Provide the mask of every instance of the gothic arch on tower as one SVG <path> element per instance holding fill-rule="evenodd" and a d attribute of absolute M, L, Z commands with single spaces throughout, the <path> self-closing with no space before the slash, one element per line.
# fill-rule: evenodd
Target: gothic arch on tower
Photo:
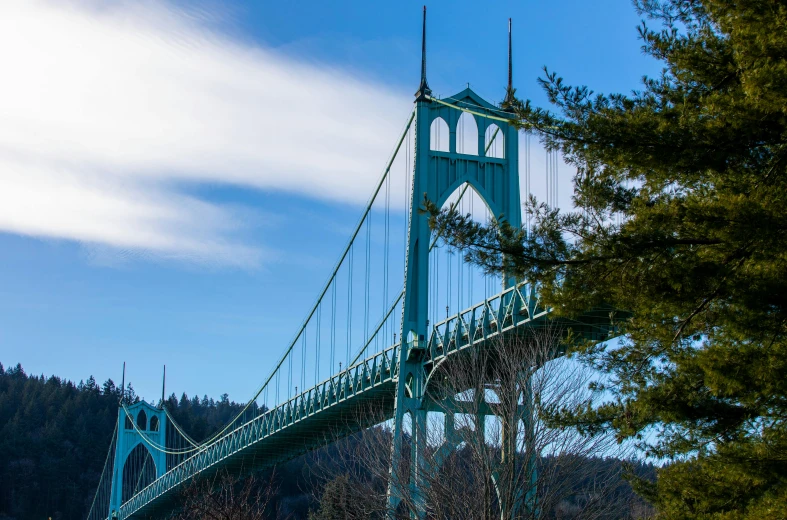
<path fill-rule="evenodd" d="M 122 501 L 124 502 L 131 498 L 132 496 L 155 480 L 157 474 L 157 470 L 155 462 L 149 450 L 143 443 L 139 442 L 131 449 L 124 462 L 122 472 Z"/>
<path fill-rule="evenodd" d="M 466 182 L 479 194 L 496 218 L 502 216 L 513 225 L 518 225 L 521 220 L 519 203 L 518 158 L 515 152 L 518 144 L 517 129 L 505 122 L 509 115 L 485 100 L 468 87 L 458 94 L 430 103 L 428 113 L 430 130 L 434 125 L 442 125 L 439 120 L 445 121 L 449 130 L 448 151 L 430 147 L 426 166 L 430 183 L 430 200 L 440 207 L 456 189 Z M 467 150 L 467 136 L 469 132 L 477 144 L 472 150 Z M 472 121 L 476 128 L 468 132 L 468 121 Z"/>
<path fill-rule="evenodd" d="M 156 407 L 144 401 L 140 401 L 132 404 L 122 403 L 118 415 L 118 435 L 116 444 L 110 503 L 110 511 L 118 511 L 121 505 L 135 494 L 167 471 L 167 459 L 166 412 L 161 408 Z"/>

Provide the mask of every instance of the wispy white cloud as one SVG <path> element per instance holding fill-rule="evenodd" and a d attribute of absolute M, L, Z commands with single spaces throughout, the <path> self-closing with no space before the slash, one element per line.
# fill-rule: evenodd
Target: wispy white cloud
<path fill-rule="evenodd" d="M 373 82 L 355 78 L 342 71 L 313 64 L 239 41 L 214 29 L 210 19 L 155 2 L 125 2 L 12 0 L 0 6 L 0 60 L 4 78 L 0 85 L 0 231 L 69 240 L 148 255 L 241 265 L 256 265 L 264 255 L 260 246 L 238 239 L 245 221 L 234 209 L 189 195 L 182 187 L 202 183 L 226 183 L 244 187 L 291 192 L 330 200 L 364 202 L 410 106 L 409 99 Z"/>

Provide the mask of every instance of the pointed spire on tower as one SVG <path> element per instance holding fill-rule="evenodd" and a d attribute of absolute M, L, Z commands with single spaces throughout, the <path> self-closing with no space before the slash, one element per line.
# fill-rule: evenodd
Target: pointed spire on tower
<path fill-rule="evenodd" d="M 506 96 L 503 102 L 504 107 L 509 110 L 511 109 L 511 103 L 515 100 L 514 95 L 514 91 L 512 77 L 512 21 L 509 17 L 508 32 L 508 82 L 506 90 Z"/>
<path fill-rule="evenodd" d="M 512 87 L 512 19 L 509 17 L 508 32 L 508 88 L 511 89 Z"/>
<path fill-rule="evenodd" d="M 162 390 L 160 406 L 163 410 L 165 398 L 165 394 L 166 372 L 166 365 L 164 365 L 163 371 L 162 386 Z"/>
<path fill-rule="evenodd" d="M 121 388 L 121 393 L 120 402 L 121 406 L 124 403 L 125 399 L 125 374 L 126 364 L 124 360 L 123 365 L 122 375 Z"/>
<path fill-rule="evenodd" d="M 426 77 L 426 5 L 423 9 L 422 45 L 421 72 L 421 79 L 418 91 L 415 93 L 416 101 L 426 100 L 427 96 L 431 96 L 431 91 L 428 85 Z"/>

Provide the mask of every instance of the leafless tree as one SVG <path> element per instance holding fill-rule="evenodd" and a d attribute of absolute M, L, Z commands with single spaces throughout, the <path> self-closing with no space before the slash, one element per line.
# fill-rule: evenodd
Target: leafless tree
<path fill-rule="evenodd" d="M 231 474 L 226 471 L 221 471 L 212 478 L 195 481 L 186 487 L 182 494 L 182 508 L 177 516 L 177 520 L 264 520 L 277 517 L 269 511 L 271 502 L 277 493 L 273 477 L 261 479 L 253 475 L 243 477 Z"/>
<path fill-rule="evenodd" d="M 423 404 L 429 412 L 425 436 L 428 441 L 421 463 L 414 472 L 406 435 L 400 467 L 390 468 L 392 435 L 380 410 L 368 409 L 364 413 L 380 415 L 381 424 L 340 442 L 313 462 L 314 477 L 326 483 L 341 474 L 350 484 L 354 505 L 365 518 L 383 518 L 388 514 L 405 519 L 425 512 L 429 519 L 600 519 L 633 517 L 633 507 L 622 502 L 628 494 L 622 492 L 622 464 L 616 462 L 627 457 L 628 449 L 618 444 L 612 434 L 584 435 L 574 429 L 553 426 L 545 419 L 558 409 L 590 405 L 594 396 L 588 386 L 597 375 L 585 366 L 563 355 L 564 331 L 554 326 L 546 326 L 490 342 L 486 348 L 469 348 L 455 352 L 432 369 Z M 396 512 L 386 511 L 386 490 L 399 489 L 401 503 Z M 419 487 L 410 486 L 412 477 L 419 479 Z"/>

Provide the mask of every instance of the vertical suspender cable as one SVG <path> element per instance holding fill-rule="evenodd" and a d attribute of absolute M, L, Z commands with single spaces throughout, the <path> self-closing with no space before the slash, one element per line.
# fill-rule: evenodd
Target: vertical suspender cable
<path fill-rule="evenodd" d="M 332 289 L 332 298 L 331 321 L 331 339 L 330 348 L 329 373 L 334 370 L 335 353 L 336 339 L 336 310 L 337 305 L 336 288 L 336 284 L 335 280 Z"/>
<path fill-rule="evenodd" d="M 532 142 L 530 130 L 526 134 L 526 138 L 527 164 L 526 172 L 527 190 L 528 200 L 532 193 L 532 175 L 531 171 L 532 165 L 532 150 L 531 146 Z M 528 233 L 530 233 L 532 229 L 532 215 L 528 212 Z"/>
<path fill-rule="evenodd" d="M 473 286 L 473 279 L 475 274 L 475 270 L 472 264 L 469 264 L 468 268 L 469 272 L 469 297 L 470 305 L 474 301 Z M 475 218 L 474 209 L 474 204 L 475 194 L 474 191 L 471 195 L 469 202 L 470 213 L 472 218 Z"/>
<path fill-rule="evenodd" d="M 364 296 L 364 341 L 368 340 L 368 324 L 369 316 L 370 294 L 370 275 L 371 233 L 371 222 L 372 212 L 370 212 L 367 218 L 367 231 L 366 238 L 365 261 L 365 273 Z"/>
<path fill-rule="evenodd" d="M 319 382 L 320 360 L 321 333 L 321 313 L 322 303 L 321 301 L 317 308 L 316 321 L 316 349 L 315 372 L 315 379 L 314 383 L 315 385 Z"/>
<path fill-rule="evenodd" d="M 458 269 L 459 270 L 458 277 L 457 300 L 458 304 L 457 307 L 457 312 L 461 312 L 462 306 L 462 297 L 464 293 L 464 263 L 461 258 L 462 252 L 461 250 L 457 251 Z M 464 214 L 465 204 L 464 197 L 458 201 L 460 208 L 460 214 Z"/>
<path fill-rule="evenodd" d="M 451 255 L 448 251 L 446 255 L 447 265 L 447 278 L 446 291 L 447 295 L 446 298 L 446 320 L 449 315 L 449 308 L 451 301 L 451 272 L 452 268 Z"/>
<path fill-rule="evenodd" d="M 489 298 L 490 287 L 490 283 L 491 283 L 489 274 L 486 271 L 484 274 L 484 282 L 485 287 L 484 288 L 485 300 Z M 487 228 L 491 223 L 490 212 L 489 208 L 486 208 L 485 211 L 486 222 Z"/>
<path fill-rule="evenodd" d="M 411 164 L 410 145 L 410 141 L 412 137 L 411 131 L 407 136 L 406 151 L 406 155 L 404 181 L 404 208 L 403 231 L 403 265 L 406 266 L 408 253 L 408 231 L 410 220 L 410 211 L 409 207 L 411 194 L 411 175 L 412 169 Z M 398 329 L 403 335 L 401 317 Z M 400 342 L 404 343 L 404 338 L 400 338 Z"/>
<path fill-rule="evenodd" d="M 547 149 L 547 163 L 546 161 L 547 169 L 547 203 L 551 208 L 552 204 L 552 152 Z"/>
<path fill-rule="evenodd" d="M 385 206 L 385 219 L 384 242 L 383 275 L 383 293 L 382 312 L 384 312 L 388 303 L 389 266 L 390 236 L 390 213 L 391 177 L 389 175 L 386 181 Z M 386 320 L 383 330 L 383 338 L 387 338 L 388 325 Z"/>
<path fill-rule="evenodd" d="M 429 310 L 429 314 L 430 322 L 434 323 L 434 310 L 436 306 L 436 263 L 437 251 L 433 254 L 430 253 L 430 272 L 431 280 L 430 278 Z"/>
<path fill-rule="evenodd" d="M 353 257 L 354 243 L 350 248 L 349 252 L 348 275 L 348 309 L 347 332 L 347 345 L 346 347 L 347 363 L 349 367 L 350 354 L 352 341 L 352 328 L 353 306 Z"/>
<path fill-rule="evenodd" d="M 433 320 L 435 324 L 439 321 L 438 318 L 439 293 L 440 289 L 439 280 L 440 282 L 440 254 L 441 248 L 437 248 L 435 262 L 436 266 L 435 275 L 435 297 L 434 299 L 435 307 L 433 311 L 434 315 Z"/>
<path fill-rule="evenodd" d="M 301 385 L 301 392 L 305 391 L 306 387 L 305 379 L 306 369 L 306 329 L 302 333 L 302 354 Z"/>

